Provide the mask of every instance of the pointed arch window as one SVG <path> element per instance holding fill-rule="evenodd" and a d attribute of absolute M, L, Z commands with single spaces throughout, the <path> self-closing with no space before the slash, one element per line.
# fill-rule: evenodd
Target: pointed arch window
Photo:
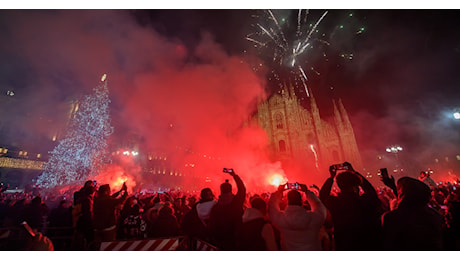
<path fill-rule="evenodd" d="M 284 128 L 283 119 L 281 113 L 277 113 L 276 115 L 275 113 L 275 120 L 276 128 L 278 129 L 282 129 Z"/>
<path fill-rule="evenodd" d="M 334 150 L 332 152 L 333 160 L 336 161 L 340 161 L 339 155 L 338 151 Z"/>
<path fill-rule="evenodd" d="M 286 150 L 286 144 L 284 140 L 280 140 L 279 143 L 279 148 L 280 152 L 285 152 Z"/>

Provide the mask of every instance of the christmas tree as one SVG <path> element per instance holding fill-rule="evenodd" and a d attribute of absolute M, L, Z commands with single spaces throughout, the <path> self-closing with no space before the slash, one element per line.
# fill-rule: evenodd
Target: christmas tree
<path fill-rule="evenodd" d="M 101 80 L 101 84 L 94 88 L 94 93 L 84 96 L 80 102 L 78 109 L 71 121 L 64 137 L 50 154 L 51 154 L 49 161 L 44 166 L 44 172 L 37 178 L 37 186 L 44 188 L 53 188 L 59 186 L 74 184 L 80 184 L 92 176 L 97 175 L 102 168 L 110 162 L 109 154 L 107 150 L 107 137 L 112 134 L 113 128 L 110 123 L 109 106 L 110 102 L 106 77 L 105 73 Z"/>

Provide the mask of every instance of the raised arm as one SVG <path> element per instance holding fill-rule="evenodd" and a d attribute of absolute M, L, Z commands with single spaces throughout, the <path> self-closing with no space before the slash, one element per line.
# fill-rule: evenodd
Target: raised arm
<path fill-rule="evenodd" d="M 277 191 L 271 194 L 268 205 L 268 211 L 270 219 L 275 226 L 279 226 L 281 222 L 282 218 L 282 213 L 279 205 L 282 198 L 283 197 L 284 185 L 280 185 Z"/>
<path fill-rule="evenodd" d="M 396 197 L 398 196 L 397 189 L 394 177 L 392 175 L 391 177 L 389 176 L 386 168 L 382 168 L 384 169 L 381 169 L 381 178 L 380 178 L 383 183 L 393 191 L 393 193 Z"/>
<path fill-rule="evenodd" d="M 366 195 L 367 196 L 373 200 L 377 201 L 375 202 L 380 202 L 380 200 L 376 191 L 372 184 L 363 176 L 358 172 L 354 170 L 352 166 L 349 162 L 345 162 L 344 164 L 348 165 L 349 171 L 351 171 L 353 172 L 360 177 L 361 181 L 361 187 Z"/>
<path fill-rule="evenodd" d="M 326 203 L 327 199 L 329 196 L 333 185 L 334 179 L 336 175 L 336 169 L 332 164 L 329 168 L 330 176 L 323 185 L 319 193 L 319 197 L 323 203 Z"/>
<path fill-rule="evenodd" d="M 316 213 L 319 214 L 325 221 L 327 214 L 327 210 L 325 206 L 321 201 L 314 193 L 315 192 L 310 191 L 305 184 L 301 184 L 301 190 L 306 194 L 306 198 L 311 207 L 311 211 Z"/>
<path fill-rule="evenodd" d="M 241 178 L 233 171 L 229 173 L 234 179 L 235 182 L 237 186 L 237 192 L 234 199 L 237 201 L 237 204 L 243 206 L 244 203 L 246 198 L 246 189 L 244 184 Z"/>

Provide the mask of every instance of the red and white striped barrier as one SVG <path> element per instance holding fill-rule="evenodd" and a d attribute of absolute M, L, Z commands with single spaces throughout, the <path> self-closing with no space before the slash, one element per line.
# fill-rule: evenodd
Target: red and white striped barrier
<path fill-rule="evenodd" d="M 208 243 L 201 240 L 197 239 L 196 244 L 196 251 L 216 251 L 217 249 L 216 247 Z"/>
<path fill-rule="evenodd" d="M 169 238 L 167 239 L 140 240 L 132 241 L 120 241 L 102 242 L 100 247 L 100 251 L 171 251 L 175 250 L 179 245 L 179 238 Z"/>

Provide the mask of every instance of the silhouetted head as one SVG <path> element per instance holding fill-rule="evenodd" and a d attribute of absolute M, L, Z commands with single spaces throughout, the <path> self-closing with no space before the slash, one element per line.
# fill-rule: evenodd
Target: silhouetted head
<path fill-rule="evenodd" d="M 172 215 L 174 214 L 174 210 L 171 206 L 167 205 L 163 205 L 159 211 L 159 216 L 165 216 Z"/>
<path fill-rule="evenodd" d="M 430 187 L 421 181 L 410 177 L 402 177 L 397 181 L 398 199 L 400 205 L 413 206 L 424 206 L 430 201 L 431 197 L 431 191 Z"/>
<path fill-rule="evenodd" d="M 361 184 L 361 179 L 358 175 L 354 173 L 349 171 L 345 171 L 337 175 L 336 179 L 338 187 L 340 188 L 341 192 L 357 192 L 359 191 L 359 187 Z"/>
<path fill-rule="evenodd" d="M 94 186 L 94 182 L 91 180 L 87 180 L 84 185 L 84 188 L 86 188 Z"/>
<path fill-rule="evenodd" d="M 232 186 L 228 181 L 227 179 L 226 182 L 222 183 L 220 187 L 221 195 L 223 194 L 232 193 Z"/>
<path fill-rule="evenodd" d="M 201 202 L 213 201 L 212 200 L 214 199 L 214 195 L 211 189 L 209 188 L 205 188 L 201 190 L 200 197 Z"/>
<path fill-rule="evenodd" d="M 98 193 L 101 194 L 106 195 L 110 195 L 110 185 L 108 184 L 103 184 L 105 185 L 101 185 L 99 188 Z"/>
<path fill-rule="evenodd" d="M 196 197 L 194 196 L 190 196 L 188 199 L 188 205 L 191 207 L 196 204 Z"/>
<path fill-rule="evenodd" d="M 288 205 L 295 205 L 302 206 L 302 198 L 300 192 L 299 192 L 296 190 L 290 190 L 287 195 L 288 203 Z"/>
<path fill-rule="evenodd" d="M 42 201 L 41 197 L 37 196 L 36 197 L 32 199 L 31 204 L 37 205 L 41 205 Z"/>
<path fill-rule="evenodd" d="M 133 215 L 137 215 L 141 213 L 142 212 L 141 207 L 137 204 L 136 204 L 132 206 L 131 209 L 131 214 Z"/>
<path fill-rule="evenodd" d="M 267 205 L 265 201 L 261 198 L 260 197 L 256 197 L 251 200 L 251 207 L 257 209 L 262 212 L 263 215 L 265 215 L 267 211 Z"/>

